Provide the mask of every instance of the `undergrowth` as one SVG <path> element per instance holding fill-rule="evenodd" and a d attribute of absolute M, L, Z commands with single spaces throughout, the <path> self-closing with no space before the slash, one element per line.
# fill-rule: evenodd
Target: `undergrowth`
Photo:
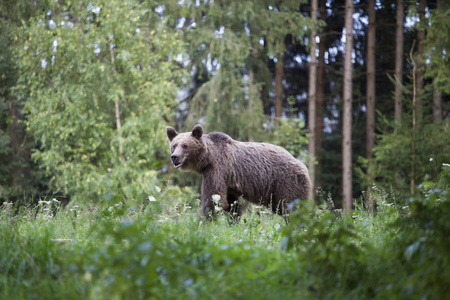
<path fill-rule="evenodd" d="M 199 222 L 195 203 L 182 197 L 183 193 L 171 192 L 171 188 L 161 189 L 144 201 L 132 203 L 113 202 L 93 207 L 79 207 L 71 203 L 63 209 L 57 199 L 48 199 L 32 207 L 16 207 L 4 202 L 0 210 L 0 299 L 274 299 L 445 299 L 450 287 L 450 198 L 449 194 L 450 168 L 446 167 L 435 182 L 427 182 L 422 185 L 423 196 L 408 200 L 408 205 L 398 206 L 388 193 L 372 188 L 378 209 L 374 212 L 367 211 L 359 204 L 351 216 L 343 216 L 324 207 L 317 208 L 308 203 L 291 214 L 288 226 L 283 218 L 269 214 L 261 207 L 250 207 L 238 224 L 231 225 L 223 214 L 214 222 Z"/>

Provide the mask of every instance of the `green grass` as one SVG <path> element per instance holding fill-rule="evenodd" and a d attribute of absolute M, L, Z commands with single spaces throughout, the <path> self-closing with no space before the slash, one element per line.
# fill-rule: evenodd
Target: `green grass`
<path fill-rule="evenodd" d="M 0 207 L 0 299 L 260 299 L 405 299 L 436 299 L 448 292 L 450 263 L 449 251 L 450 241 L 449 200 L 425 197 L 413 202 L 406 208 L 391 204 L 387 195 L 379 195 L 376 214 L 369 213 L 358 206 L 351 217 L 341 217 L 324 209 L 306 206 L 292 214 L 288 227 L 283 218 L 267 213 L 266 209 L 250 207 L 238 224 L 230 225 L 226 217 L 221 214 L 215 222 L 199 223 L 196 205 L 187 205 L 183 199 L 161 198 L 153 202 L 100 205 L 89 207 L 74 207 L 73 203 L 62 209 L 56 201 L 43 202 L 35 207 L 13 207 L 9 203 Z"/>

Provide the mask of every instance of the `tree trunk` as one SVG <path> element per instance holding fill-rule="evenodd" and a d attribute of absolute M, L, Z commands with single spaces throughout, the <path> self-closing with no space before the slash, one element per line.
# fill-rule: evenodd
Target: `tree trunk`
<path fill-rule="evenodd" d="M 322 32 L 320 35 L 319 51 L 318 60 L 317 77 L 316 100 L 316 114 L 315 129 L 316 151 L 315 181 L 315 186 L 320 186 L 320 182 L 318 176 L 322 166 L 321 161 L 321 153 L 323 145 L 323 131 L 324 127 L 323 120 L 323 110 L 325 99 L 325 62 L 326 40 L 326 32 Z M 320 9 L 319 7 L 320 17 L 321 20 L 326 21 L 326 0 L 319 0 Z"/>
<path fill-rule="evenodd" d="M 411 195 L 414 196 L 415 188 L 415 162 L 416 158 L 415 139 L 416 128 L 417 108 L 417 87 L 416 89 L 417 83 L 416 78 L 417 68 L 417 64 L 414 60 L 413 51 L 412 47 L 410 53 L 410 58 L 412 62 L 413 68 L 413 93 L 412 106 L 413 104 L 412 111 L 412 134 L 411 151 L 412 155 L 411 160 L 411 179 L 410 183 Z"/>
<path fill-rule="evenodd" d="M 350 214 L 352 209 L 352 150 L 351 146 L 352 120 L 352 66 L 353 32 L 353 0 L 346 0 L 345 9 L 345 23 L 346 33 L 344 67 L 343 99 L 343 148 L 342 152 L 343 158 L 343 206 L 346 214 Z"/>
<path fill-rule="evenodd" d="M 117 97 L 114 102 L 115 108 L 116 127 L 119 137 L 119 155 L 122 162 L 123 163 L 125 163 L 125 159 L 123 153 L 123 140 L 121 132 L 120 108 L 119 104 L 119 100 Z M 113 42 L 113 38 L 110 37 L 111 43 L 109 47 L 110 54 L 111 58 L 111 63 L 113 68 L 112 72 L 116 72 L 115 65 L 115 58 Z"/>
<path fill-rule="evenodd" d="M 424 87 L 424 79 L 425 67 L 424 60 L 425 60 L 424 56 L 424 52 L 425 44 L 424 46 L 425 37 L 426 17 L 425 19 L 426 0 L 420 0 L 419 4 L 419 8 L 420 28 L 417 39 L 418 43 L 416 64 L 417 62 L 417 88 L 416 111 L 416 117 L 419 122 L 422 118 L 422 98 Z"/>
<path fill-rule="evenodd" d="M 433 86 L 433 122 L 436 123 L 440 122 L 442 119 L 442 95 L 440 91 L 438 89 L 434 83 Z"/>
<path fill-rule="evenodd" d="M 311 182 L 311 186 L 309 198 L 314 200 L 315 180 L 315 158 L 316 154 L 315 145 L 315 135 L 316 101 L 316 92 L 317 70 L 316 47 L 317 47 L 316 38 L 316 30 L 314 29 L 311 34 L 310 39 L 311 44 L 310 53 L 309 81 L 308 96 L 308 118 L 309 140 L 308 153 L 309 157 L 308 164 Z M 317 16 L 318 0 L 312 0 L 311 5 L 311 19 L 316 22 Z"/>
<path fill-rule="evenodd" d="M 366 150 L 369 168 L 368 175 L 370 181 L 373 182 L 373 175 L 371 172 L 371 166 L 373 155 L 373 149 L 375 142 L 374 133 L 375 135 L 375 34 L 376 28 L 375 24 L 376 20 L 375 7 L 375 0 L 369 0 L 368 14 L 369 18 L 368 31 L 367 63 L 367 89 L 366 104 L 367 108 L 366 111 L 367 115 L 366 120 Z M 373 199 L 369 192 L 367 193 L 366 206 L 369 211 L 373 210 Z"/>
<path fill-rule="evenodd" d="M 281 118 L 282 114 L 283 92 L 283 76 L 284 60 L 282 55 L 281 57 L 278 61 L 275 68 L 275 81 L 276 85 L 275 106 L 275 117 L 277 118 Z"/>
<path fill-rule="evenodd" d="M 442 95 L 438 88 L 437 87 L 435 82 L 433 82 L 433 122 L 436 123 L 440 122 L 442 119 Z M 443 8 L 443 2 L 442 0 L 438 0 L 437 3 L 437 10 L 442 10 Z"/>
<path fill-rule="evenodd" d="M 396 23 L 396 36 L 395 73 L 395 119 L 398 123 L 401 119 L 402 109 L 402 95 L 403 73 L 403 50 L 404 28 L 404 0 L 397 0 Z"/>

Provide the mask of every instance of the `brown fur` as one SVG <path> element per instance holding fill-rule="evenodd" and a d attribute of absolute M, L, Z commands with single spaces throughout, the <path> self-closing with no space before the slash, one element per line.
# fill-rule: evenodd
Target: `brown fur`
<path fill-rule="evenodd" d="M 196 125 L 191 132 L 178 133 L 171 127 L 167 127 L 166 132 L 170 142 L 172 162 L 176 168 L 180 167 L 184 170 L 197 172 L 203 175 L 202 188 L 202 212 L 208 218 L 214 213 L 214 205 L 211 197 L 215 194 L 220 195 L 223 209 L 228 212 L 235 212 L 240 217 L 241 211 L 237 201 L 240 196 L 249 201 L 256 204 L 262 204 L 269 208 L 275 213 L 286 215 L 288 211 L 288 204 L 294 201 L 307 199 L 310 188 L 310 180 L 306 166 L 297 160 L 286 150 L 278 146 L 266 143 L 242 142 L 236 141 L 224 133 L 215 132 L 204 135 L 202 125 Z"/>

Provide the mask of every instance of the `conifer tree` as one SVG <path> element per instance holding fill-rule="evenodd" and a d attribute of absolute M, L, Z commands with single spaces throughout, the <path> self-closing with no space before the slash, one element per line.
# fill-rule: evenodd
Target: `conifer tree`
<path fill-rule="evenodd" d="M 346 0 L 345 9 L 345 28 L 346 30 L 344 72 L 343 99 L 343 139 L 342 143 L 343 147 L 342 153 L 343 157 L 342 173 L 343 179 L 343 206 L 346 213 L 350 213 L 352 209 L 352 140 L 351 136 L 352 130 L 352 100 L 353 96 L 352 89 L 352 69 L 353 33 L 353 0 Z"/>

